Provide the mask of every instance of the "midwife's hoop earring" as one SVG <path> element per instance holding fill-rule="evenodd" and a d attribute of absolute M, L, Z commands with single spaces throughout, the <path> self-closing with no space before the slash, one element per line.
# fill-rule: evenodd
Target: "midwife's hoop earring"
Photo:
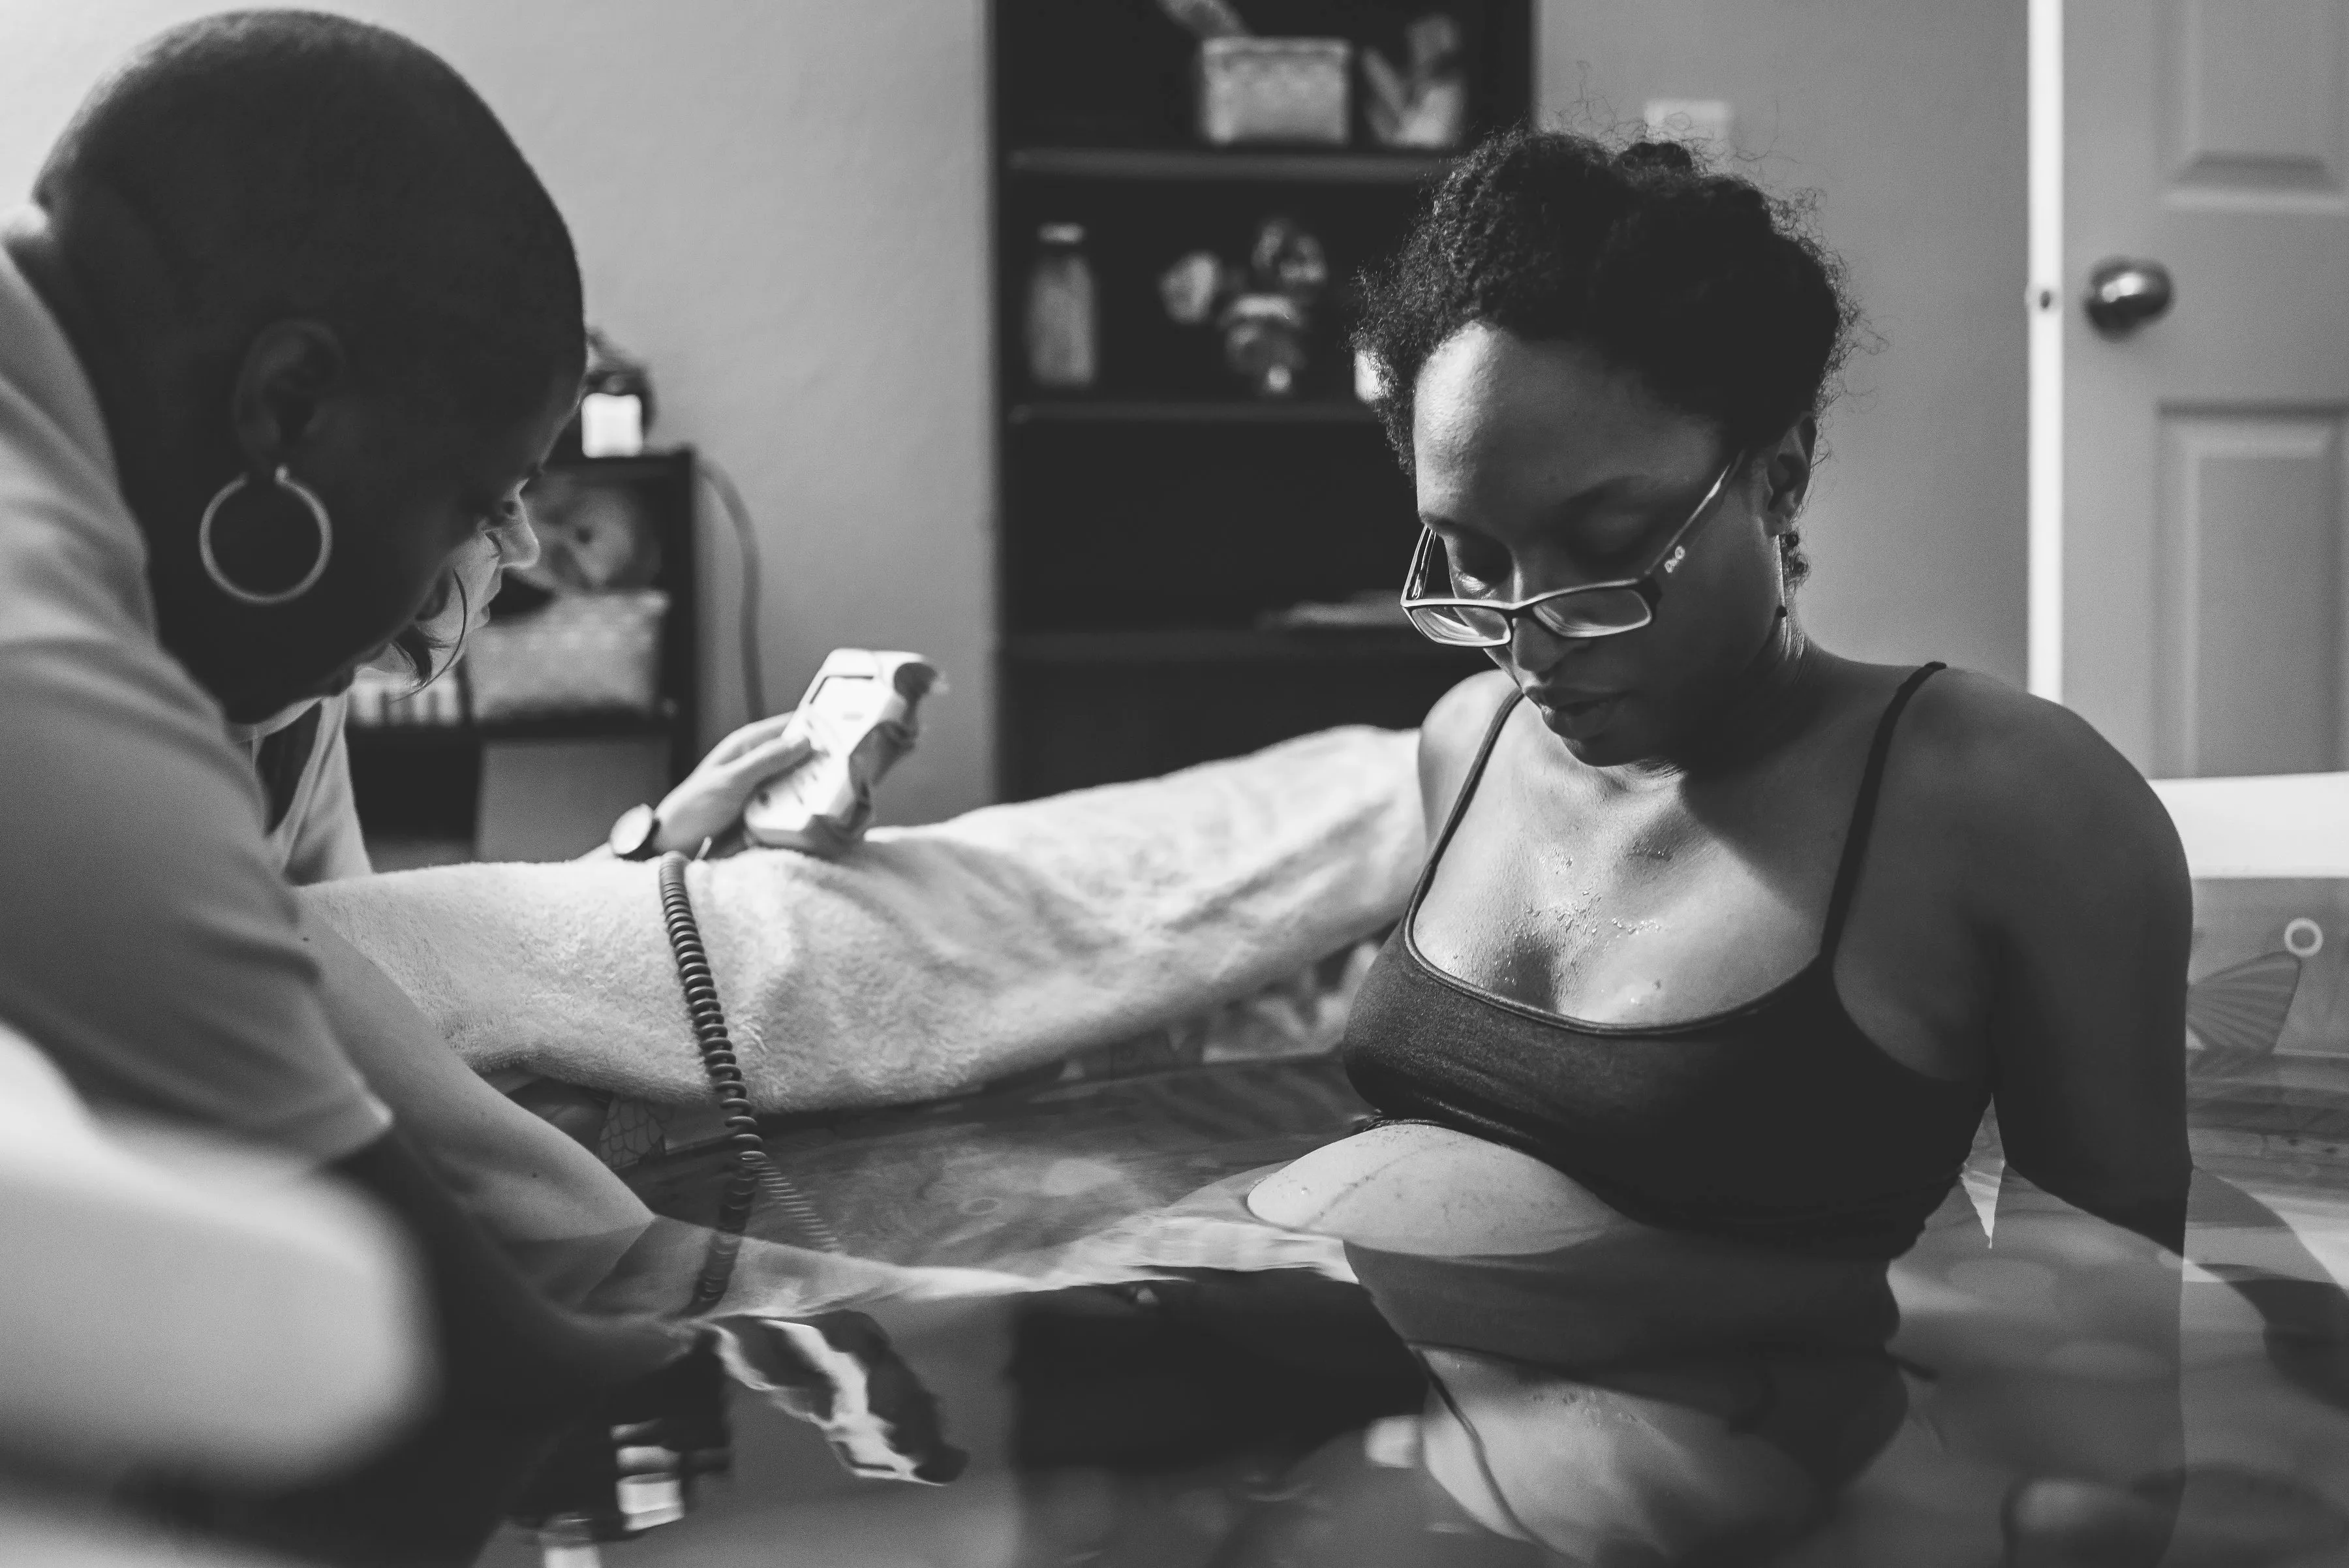
<path fill-rule="evenodd" d="M 232 580 L 219 564 L 213 543 L 213 530 L 223 504 L 251 483 L 242 473 L 222 487 L 206 506 L 200 523 L 198 541 L 201 561 L 207 575 L 219 590 L 243 604 L 266 607 L 285 605 L 303 597 L 318 583 L 331 558 L 334 537 L 331 517 L 318 494 L 291 476 L 287 467 L 281 464 L 271 477 L 274 483 L 304 503 L 318 533 L 318 549 L 314 562 L 299 580 L 285 588 L 264 591 L 251 589 Z"/>

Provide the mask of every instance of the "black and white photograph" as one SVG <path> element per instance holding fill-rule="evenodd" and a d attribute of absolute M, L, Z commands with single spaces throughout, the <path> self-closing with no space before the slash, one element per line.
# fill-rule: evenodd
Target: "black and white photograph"
<path fill-rule="evenodd" d="M 0 1568 L 2349 1568 L 2349 0 L 0 0 Z"/>

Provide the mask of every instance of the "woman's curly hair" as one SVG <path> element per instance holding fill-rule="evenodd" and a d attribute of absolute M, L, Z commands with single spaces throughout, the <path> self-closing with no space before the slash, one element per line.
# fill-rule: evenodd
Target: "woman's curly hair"
<path fill-rule="evenodd" d="M 1769 442 L 1826 402 L 1857 323 L 1838 262 L 1806 233 L 1804 208 L 1772 198 L 1747 180 L 1707 170 L 1680 143 L 1639 140 L 1618 148 L 1582 134 L 1519 129 L 1497 134 L 1468 152 L 1438 185 L 1397 254 L 1362 276 L 1363 311 L 1353 341 L 1376 362 L 1384 389 L 1377 405 L 1391 442 L 1409 472 L 1414 383 L 1433 351 L 1464 326 L 1482 322 L 1529 340 L 1570 340 L 1588 346 L 1611 365 L 1633 374 L 1666 406 L 1716 423 L 1733 448 Z M 1785 546 L 1791 580 L 1806 570 L 1791 535 Z"/>

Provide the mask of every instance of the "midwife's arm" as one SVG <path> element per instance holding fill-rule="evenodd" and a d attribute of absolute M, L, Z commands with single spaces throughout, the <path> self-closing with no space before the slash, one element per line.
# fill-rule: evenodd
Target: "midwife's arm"
<path fill-rule="evenodd" d="M 492 1087 L 464 1064 L 403 992 L 365 956 L 318 919 L 305 919 L 302 935 L 318 964 L 334 1034 L 378 1096 L 390 1106 L 401 1129 L 460 1202 L 493 1237 L 507 1243 L 560 1241 L 593 1247 L 601 1238 L 615 1260 L 652 1220 L 640 1199 L 589 1150 Z"/>

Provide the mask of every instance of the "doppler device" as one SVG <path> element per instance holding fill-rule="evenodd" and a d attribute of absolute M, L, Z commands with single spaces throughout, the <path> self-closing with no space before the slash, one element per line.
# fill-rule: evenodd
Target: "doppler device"
<path fill-rule="evenodd" d="M 892 726 L 912 726 L 918 703 L 927 693 L 946 689 L 934 664 L 916 653 L 839 648 L 826 658 L 800 701 L 792 727 L 814 748 L 809 761 L 761 788 L 744 807 L 743 821 L 747 836 L 758 845 L 789 847 L 828 858 L 840 855 L 860 839 L 872 820 L 874 786 L 906 748 L 889 731 Z"/>

